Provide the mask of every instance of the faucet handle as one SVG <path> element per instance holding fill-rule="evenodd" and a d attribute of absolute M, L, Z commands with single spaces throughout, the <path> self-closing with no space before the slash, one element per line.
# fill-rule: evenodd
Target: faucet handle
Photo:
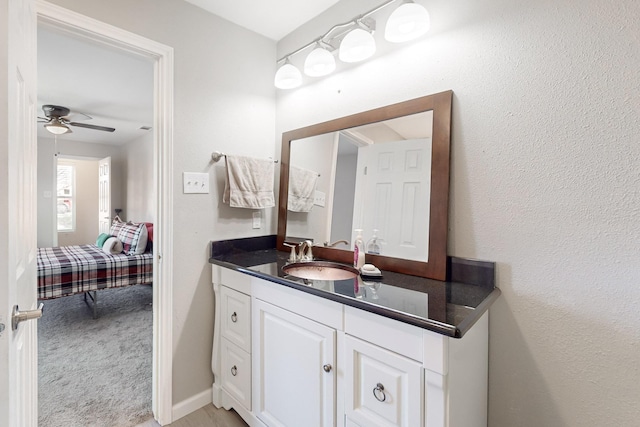
<path fill-rule="evenodd" d="M 296 250 L 297 245 L 293 244 L 290 244 L 285 242 L 284 245 L 291 248 L 290 256 L 288 261 L 293 263 L 297 261 L 297 257 Z"/>

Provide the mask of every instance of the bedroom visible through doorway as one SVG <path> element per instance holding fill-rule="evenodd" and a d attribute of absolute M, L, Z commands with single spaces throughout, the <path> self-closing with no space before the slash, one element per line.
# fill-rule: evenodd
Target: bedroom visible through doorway
<path fill-rule="evenodd" d="M 169 291 L 171 276 L 171 250 L 172 228 L 167 215 L 172 197 L 171 188 L 171 166 L 165 153 L 170 153 L 172 145 L 171 122 L 173 56 L 172 49 L 162 45 L 52 4 L 44 2 L 38 4 L 39 33 L 50 32 L 53 39 L 63 35 L 75 40 L 70 43 L 78 42 L 105 49 L 104 56 L 113 54 L 128 55 L 148 64 L 149 76 L 148 84 L 152 89 L 152 126 L 145 125 L 140 139 L 148 139 L 130 148 L 119 147 L 121 173 L 113 174 L 122 181 L 119 187 L 121 191 L 120 199 L 112 207 L 125 208 L 127 200 L 135 200 L 123 215 L 128 213 L 152 216 L 150 217 L 130 218 L 134 221 L 154 222 L 157 243 L 154 247 L 153 268 L 153 326 L 150 332 L 153 336 L 153 384 L 152 389 L 154 417 L 164 424 L 171 421 L 171 331 L 170 325 L 171 295 Z M 66 140 L 58 138 L 57 144 L 46 144 L 39 138 L 39 154 L 48 155 L 43 162 L 51 164 L 56 155 L 65 151 L 71 156 L 88 156 L 101 158 L 111 154 L 104 153 L 109 141 L 89 141 L 85 138 L 79 138 L 83 132 L 75 128 Z M 69 98 L 61 100 L 59 92 L 54 95 L 55 101 L 38 99 L 40 106 L 49 103 L 76 105 L 75 112 L 85 115 L 97 125 L 101 125 L 125 128 L 127 124 L 113 125 L 117 115 L 113 110 L 110 114 L 98 112 L 100 105 L 116 107 L 117 101 L 105 100 L 84 105 Z M 78 89 L 78 85 L 93 73 L 87 73 L 74 77 L 68 73 L 53 79 L 48 69 L 44 76 L 56 81 L 52 89 L 62 91 L 65 81 L 74 84 L 73 94 L 80 92 L 96 96 L 95 91 Z M 55 191 L 42 189 L 39 176 L 38 189 L 38 198 L 49 198 L 48 202 L 38 204 L 56 213 L 58 203 Z M 46 227 L 57 227 L 57 215 L 49 215 L 49 220 L 38 221 L 38 239 L 47 234 L 41 232 L 41 222 Z M 58 61 L 65 61 L 67 49 L 55 49 Z M 141 189 L 141 184 L 152 191 L 142 191 L 143 197 L 137 197 L 135 192 Z M 140 176 L 139 164 L 148 164 Z M 141 156 L 130 162 L 126 159 L 131 155 Z M 135 186 L 129 186 L 126 181 L 135 182 Z M 95 87 L 108 86 L 102 83 Z M 167 261 L 159 263 L 161 257 Z"/>

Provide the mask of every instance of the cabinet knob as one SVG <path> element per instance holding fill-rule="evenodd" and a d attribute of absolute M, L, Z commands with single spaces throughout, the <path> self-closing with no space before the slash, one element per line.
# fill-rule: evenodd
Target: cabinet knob
<path fill-rule="evenodd" d="M 231 374 L 234 376 L 238 375 L 237 374 L 237 367 L 235 364 L 231 369 Z"/>
<path fill-rule="evenodd" d="M 384 387 L 381 383 L 377 383 L 375 388 L 373 390 L 373 394 L 376 399 L 381 402 L 384 402 L 386 399 L 386 395 L 384 391 Z"/>
<path fill-rule="evenodd" d="M 233 321 L 234 323 L 237 322 L 237 314 L 236 312 L 232 312 L 234 313 L 231 316 L 232 323 Z"/>
<path fill-rule="evenodd" d="M 323 366 L 323 370 L 326 372 L 330 372 L 332 369 L 332 365 L 330 364 L 326 364 Z"/>

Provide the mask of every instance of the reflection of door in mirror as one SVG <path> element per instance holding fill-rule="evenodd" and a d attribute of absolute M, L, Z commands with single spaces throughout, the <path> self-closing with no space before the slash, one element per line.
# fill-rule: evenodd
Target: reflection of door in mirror
<path fill-rule="evenodd" d="M 373 230 L 377 230 L 377 237 L 383 241 L 380 254 L 398 258 L 428 260 L 428 239 L 431 151 L 431 138 L 422 138 L 376 144 L 361 148 L 358 157 L 358 169 L 359 177 L 356 181 L 355 204 L 356 208 L 353 219 L 354 227 L 364 229 L 363 236 L 366 241 L 373 236 Z"/>
<path fill-rule="evenodd" d="M 392 257 L 416 260 L 428 260 L 431 154 L 432 112 L 428 111 L 340 132 L 337 156 L 331 234 L 331 241 L 343 240 L 354 241 L 353 229 L 362 228 L 365 242 L 372 238 L 375 230 L 382 244 L 381 254 Z"/>

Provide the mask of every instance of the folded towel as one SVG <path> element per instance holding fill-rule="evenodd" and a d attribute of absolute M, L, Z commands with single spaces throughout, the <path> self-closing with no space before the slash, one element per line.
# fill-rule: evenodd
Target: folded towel
<path fill-rule="evenodd" d="M 123 245 L 121 241 L 116 237 L 109 237 L 105 242 L 102 248 L 105 253 L 115 255 L 113 254 L 118 254 L 122 253 L 123 249 Z"/>
<path fill-rule="evenodd" d="M 100 233 L 96 241 L 96 246 L 101 247 L 102 247 L 107 239 L 112 236 L 106 233 Z"/>
<path fill-rule="evenodd" d="M 271 160 L 256 159 L 248 157 L 226 155 L 226 172 L 225 187 L 223 197 L 223 203 L 228 203 L 231 207 L 250 208 L 266 208 L 275 206 L 274 189 L 274 162 Z"/>
<path fill-rule="evenodd" d="M 313 206 L 318 173 L 313 171 L 291 166 L 289 173 L 289 178 L 288 201 L 287 210 L 294 212 L 309 212 Z"/>

